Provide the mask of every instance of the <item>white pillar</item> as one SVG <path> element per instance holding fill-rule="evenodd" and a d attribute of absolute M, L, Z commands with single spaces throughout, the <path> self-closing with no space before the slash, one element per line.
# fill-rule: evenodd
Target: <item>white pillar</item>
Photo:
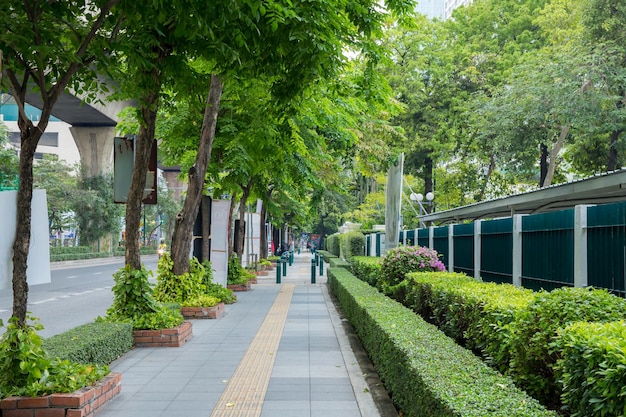
<path fill-rule="evenodd" d="M 108 174 L 113 173 L 113 149 L 115 133 L 115 127 L 71 127 L 70 131 L 79 150 L 82 166 L 85 171 L 86 178 L 91 178 Z"/>
<path fill-rule="evenodd" d="M 448 262 L 449 260 L 448 271 L 450 272 L 454 272 L 454 226 L 456 225 L 449 225 L 448 230 Z"/>
<path fill-rule="evenodd" d="M 515 214 L 512 218 L 513 221 L 512 230 L 512 284 L 516 286 L 522 286 L 522 247 L 523 233 L 522 220 L 524 215 L 520 214 Z"/>
<path fill-rule="evenodd" d="M 477 281 L 481 279 L 481 265 L 482 243 L 481 234 L 482 224 L 482 220 L 476 220 L 474 223 L 474 277 Z"/>
<path fill-rule="evenodd" d="M 429 226 L 429 247 L 430 249 L 434 249 L 434 226 Z"/>
<path fill-rule="evenodd" d="M 587 210 L 589 205 L 575 205 L 574 234 L 574 287 L 584 287 L 588 286 L 588 270 L 587 247 Z"/>

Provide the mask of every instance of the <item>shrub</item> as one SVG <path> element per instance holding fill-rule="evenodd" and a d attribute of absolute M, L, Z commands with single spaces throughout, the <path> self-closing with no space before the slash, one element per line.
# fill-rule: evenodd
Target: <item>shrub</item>
<path fill-rule="evenodd" d="M 152 295 L 153 290 L 148 278 L 152 272 L 147 270 L 142 266 L 142 270 L 135 270 L 128 265 L 114 273 L 115 284 L 113 288 L 114 298 L 112 305 L 107 311 L 107 317 L 98 317 L 97 322 L 121 322 L 132 323 L 134 330 L 151 329 L 155 330 L 175 327 L 182 323 L 183 319 L 182 314 L 173 312 L 163 305 L 155 301 Z"/>
<path fill-rule="evenodd" d="M 328 236 L 325 240 L 325 249 L 330 253 L 338 257 L 340 256 L 340 244 L 339 235 L 340 234 L 336 233 L 335 234 Z"/>
<path fill-rule="evenodd" d="M 249 279 L 255 278 L 255 274 L 247 272 L 240 262 L 235 252 L 230 257 L 228 265 L 227 282 L 228 285 L 246 285 Z"/>
<path fill-rule="evenodd" d="M 79 363 L 88 364 L 93 363 L 103 365 L 109 364 L 132 349 L 133 343 L 132 325 L 128 323 L 102 322 L 98 323 L 94 322 L 79 326 L 62 333 L 43 340 L 43 346 L 50 356 Z"/>
<path fill-rule="evenodd" d="M 188 299 L 181 304 L 182 307 L 213 307 L 221 302 L 219 298 L 207 295 L 200 295 L 193 298 Z"/>
<path fill-rule="evenodd" d="M 480 351 L 486 362 L 503 372 L 508 369 L 510 359 L 509 346 L 511 339 L 510 328 L 511 324 L 533 299 L 535 295 L 531 290 L 507 284 L 483 283 L 460 273 L 436 272 L 409 273 L 406 280 L 404 305 L 412 309 L 428 321 L 436 325 L 449 336 L 471 349 Z"/>
<path fill-rule="evenodd" d="M 365 253 L 365 247 L 366 239 L 364 234 L 358 231 L 353 231 L 339 235 L 340 245 L 340 249 L 341 255 L 344 259 L 349 261 L 352 256 L 363 256 Z"/>
<path fill-rule="evenodd" d="M 190 271 L 180 275 L 173 274 L 173 261 L 168 253 L 164 253 L 158 261 L 157 274 L 157 283 L 154 289 L 153 295 L 156 300 L 162 302 L 171 302 L 182 303 L 191 298 L 195 298 L 200 295 L 205 293 L 206 286 L 204 284 L 206 273 L 204 266 L 201 265 L 196 258 L 190 259 Z"/>
<path fill-rule="evenodd" d="M 562 356 L 553 343 L 560 329 L 576 322 L 586 321 L 591 322 L 607 322 L 620 320 L 626 317 L 626 301 L 608 293 L 607 291 L 589 288 L 561 288 L 549 292 L 540 292 L 512 325 L 511 362 L 510 372 L 515 381 L 543 404 L 556 407 L 561 393 L 554 372 L 554 366 Z"/>
<path fill-rule="evenodd" d="M 406 308 L 381 294 L 343 269 L 329 269 L 329 284 L 332 292 L 336 295 L 344 313 L 355 328 L 394 402 L 407 417 L 452 417 L 506 417 L 522 417 L 557 416 L 553 412 L 546 410 L 535 401 L 513 385 L 510 380 L 487 366 L 469 351 L 461 347 L 434 327 Z"/>
<path fill-rule="evenodd" d="M 53 393 L 59 393 L 72 392 L 86 386 L 91 385 L 109 373 L 108 366 L 79 364 L 51 357 L 44 351 L 42 339 L 36 332 L 44 328 L 37 322 L 33 325 L 26 324 L 19 327 L 16 318 L 11 318 L 5 332 L 0 340 L 0 397 L 17 396 L 29 396 L 33 397 Z"/>
<path fill-rule="evenodd" d="M 560 331 L 556 341 L 557 348 L 561 353 L 561 358 L 557 361 L 556 370 L 563 388 L 562 400 L 573 417 L 596 417 L 624 415 L 626 408 L 626 397 L 624 393 L 624 381 L 626 381 L 626 327 L 624 321 L 605 323 L 593 323 L 581 322 L 575 323 Z"/>
<path fill-rule="evenodd" d="M 380 276 L 381 276 L 382 258 L 376 257 L 356 256 L 351 259 L 351 271 L 356 277 L 369 284 L 375 287 Z"/>
<path fill-rule="evenodd" d="M 378 282 L 378 287 L 386 293 L 405 279 L 406 274 L 413 272 L 428 271 L 444 271 L 445 267 L 441 261 L 436 251 L 425 247 L 417 246 L 401 246 L 389 250 L 383 258 L 381 268 L 381 278 Z"/>

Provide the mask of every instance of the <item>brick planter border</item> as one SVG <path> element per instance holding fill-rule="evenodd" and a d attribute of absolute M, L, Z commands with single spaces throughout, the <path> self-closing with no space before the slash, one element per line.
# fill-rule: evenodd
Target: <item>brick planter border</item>
<path fill-rule="evenodd" d="M 227 288 L 233 290 L 231 291 L 238 292 L 249 291 L 251 287 L 249 280 L 246 284 L 236 285 L 229 284 L 228 283 Z"/>
<path fill-rule="evenodd" d="M 190 321 L 185 321 L 176 328 L 156 330 L 139 330 L 133 331 L 134 341 L 135 347 L 180 347 L 190 339 L 192 335 L 192 325 Z"/>
<path fill-rule="evenodd" d="M 212 307 L 181 307 L 182 316 L 186 319 L 217 319 L 225 314 L 224 302 L 221 302 L 216 305 Z"/>
<path fill-rule="evenodd" d="M 9 397 L 0 401 L 0 414 L 4 417 L 85 417 L 92 416 L 117 395 L 121 392 L 121 373 L 112 372 L 91 386 L 83 388 L 72 393 L 58 393 L 40 397 Z"/>

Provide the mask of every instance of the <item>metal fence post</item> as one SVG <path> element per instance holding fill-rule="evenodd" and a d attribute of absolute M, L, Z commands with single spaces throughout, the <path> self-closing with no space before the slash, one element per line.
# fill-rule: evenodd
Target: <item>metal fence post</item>
<path fill-rule="evenodd" d="M 281 259 L 278 259 L 276 263 L 276 283 L 279 284 L 281 283 Z"/>
<path fill-rule="evenodd" d="M 312 258 L 311 261 L 311 284 L 315 284 L 316 282 L 315 273 L 316 275 L 316 263 L 315 258 Z"/>
<path fill-rule="evenodd" d="M 324 260 L 322 256 L 320 256 L 319 269 L 319 275 L 322 276 L 323 276 L 323 270 Z"/>

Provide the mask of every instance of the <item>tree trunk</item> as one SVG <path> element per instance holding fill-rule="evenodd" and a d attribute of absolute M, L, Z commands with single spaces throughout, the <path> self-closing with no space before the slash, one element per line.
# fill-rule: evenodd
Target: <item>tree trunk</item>
<path fill-rule="evenodd" d="M 544 185 L 546 187 L 551 185 L 553 180 L 556 168 L 556 162 L 558 154 L 562 148 L 569 131 L 572 124 L 568 123 L 562 127 L 559 137 L 557 141 L 550 152 L 550 159 Z"/>
<path fill-rule="evenodd" d="M 610 139 L 609 153 L 607 165 L 607 171 L 614 171 L 617 166 L 617 154 L 618 156 L 617 147 L 617 143 L 620 136 L 622 132 L 621 130 L 615 130 L 611 132 Z"/>
<path fill-rule="evenodd" d="M 12 316 L 17 318 L 19 327 L 25 326 L 26 318 L 28 297 L 27 268 L 31 231 L 33 184 L 33 160 L 36 147 L 42 134 L 40 130 L 34 127 L 30 121 L 21 121 L 20 126 L 22 137 L 21 142 L 19 176 L 20 180 L 17 195 L 17 210 L 15 237 L 13 245 L 13 275 L 12 279 L 13 297 L 13 307 Z"/>
<path fill-rule="evenodd" d="M 146 177 L 151 150 L 154 139 L 154 135 L 159 97 L 159 93 L 154 92 L 143 98 L 143 102 L 147 103 L 141 110 L 143 122 L 140 127 L 139 133 L 135 142 L 135 161 L 126 206 L 126 238 L 125 263 L 135 270 L 140 270 L 142 266 L 140 254 L 139 233 L 142 214 L 142 205 L 143 195 L 146 183 Z"/>
<path fill-rule="evenodd" d="M 267 211 L 265 203 L 263 203 L 261 208 L 259 224 L 260 238 L 260 248 L 259 253 L 260 251 L 259 258 L 262 259 L 268 259 L 268 246 L 267 231 L 265 223 L 266 223 Z"/>
<path fill-rule="evenodd" d="M 493 154 L 494 153 L 490 154 L 490 160 L 487 173 L 484 182 L 477 200 L 479 201 L 483 201 L 485 197 L 486 191 L 488 184 L 493 172 L 495 169 L 495 159 Z"/>
<path fill-rule="evenodd" d="M 211 157 L 212 145 L 214 140 L 223 84 L 218 76 L 212 75 L 211 80 L 196 159 L 194 164 L 188 172 L 188 185 L 187 194 L 181 210 L 177 215 L 175 221 L 175 227 L 172 239 L 172 248 L 171 252 L 173 263 L 173 273 L 177 276 L 189 271 L 189 255 L 194 222 L 197 216 L 201 198 L 204 192 L 205 176 Z"/>
<path fill-rule="evenodd" d="M 240 225 L 237 236 L 234 237 L 237 239 L 237 255 L 241 263 L 243 256 L 245 240 L 246 233 L 245 218 L 247 202 L 248 197 L 249 197 L 252 184 L 250 181 L 247 185 L 242 188 L 243 192 L 239 204 L 239 223 Z M 250 228 L 250 225 L 246 226 Z"/>

